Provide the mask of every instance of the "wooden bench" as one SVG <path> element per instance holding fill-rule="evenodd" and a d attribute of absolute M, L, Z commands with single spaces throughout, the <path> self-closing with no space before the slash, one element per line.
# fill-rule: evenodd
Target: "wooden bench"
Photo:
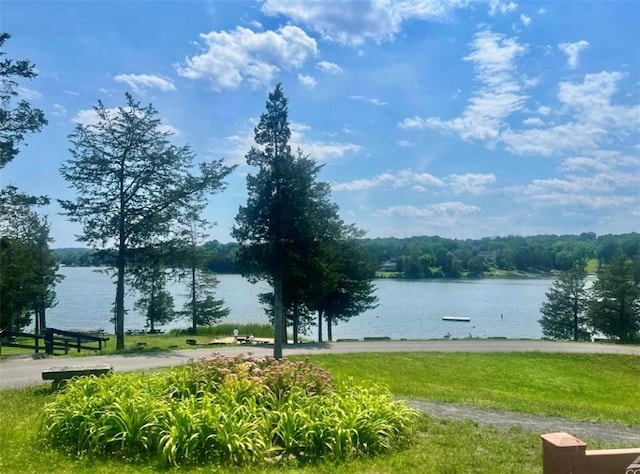
<path fill-rule="evenodd" d="M 88 366 L 65 367 L 47 368 L 42 373 L 42 380 L 52 380 L 52 387 L 54 390 L 58 388 L 60 384 L 74 377 L 93 375 L 99 376 L 100 375 L 104 375 L 110 373 L 113 369 L 111 365 L 103 364 L 102 365 Z"/>

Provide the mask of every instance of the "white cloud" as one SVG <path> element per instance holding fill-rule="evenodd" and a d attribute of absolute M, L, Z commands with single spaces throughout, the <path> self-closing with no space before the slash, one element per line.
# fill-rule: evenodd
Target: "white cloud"
<path fill-rule="evenodd" d="M 537 112 L 542 115 L 549 115 L 551 112 L 551 108 L 547 106 L 540 106 L 539 108 L 538 106 Z"/>
<path fill-rule="evenodd" d="M 181 64 L 176 64 L 175 68 L 180 75 L 192 79 L 207 79 L 215 90 L 238 88 L 245 80 L 254 86 L 269 85 L 278 71 L 282 69 L 288 70 L 301 68 L 309 57 L 318 54 L 316 41 L 296 26 L 287 25 L 275 31 L 257 32 L 239 26 L 233 31 L 212 32 L 199 35 L 205 45 L 205 51 L 201 54 L 188 58 Z"/>
<path fill-rule="evenodd" d="M 372 104 L 376 106 L 381 106 L 389 104 L 385 101 L 375 98 L 370 98 L 359 95 L 353 95 L 348 97 L 351 98 L 349 99 L 363 101 Z"/>
<path fill-rule="evenodd" d="M 419 207 L 412 205 L 399 205 L 387 207 L 377 211 L 373 214 L 380 217 L 385 217 L 396 216 L 412 218 L 430 218 L 442 215 L 457 215 L 462 214 L 467 215 L 481 213 L 482 211 L 479 207 L 462 203 L 457 202 L 445 202 Z"/>
<path fill-rule="evenodd" d="M 338 65 L 335 63 L 327 61 L 321 61 L 316 64 L 316 68 L 327 74 L 338 74 L 342 73 L 342 68 Z"/>
<path fill-rule="evenodd" d="M 539 127 L 544 125 L 544 122 L 538 117 L 530 117 L 523 120 L 523 125 Z"/>
<path fill-rule="evenodd" d="M 305 75 L 298 73 L 298 79 L 301 84 L 306 87 L 312 89 L 317 85 L 317 82 L 314 77 L 309 75 Z"/>
<path fill-rule="evenodd" d="M 640 208 L 640 196 L 637 192 L 640 187 L 640 157 L 630 155 L 619 151 L 607 150 L 594 150 L 584 154 L 571 156 L 563 160 L 558 169 L 560 174 L 554 178 L 534 179 L 528 184 L 504 189 L 505 193 L 513 196 L 514 201 L 540 213 L 554 212 L 561 210 L 565 213 L 577 213 L 590 216 L 590 220 L 618 218 L 628 218 L 627 209 Z M 591 214 L 599 211 L 606 211 L 606 214 Z M 627 217 L 621 217 L 626 213 Z"/>
<path fill-rule="evenodd" d="M 415 146 L 410 142 L 405 140 L 399 140 L 396 142 L 398 146 L 408 148 Z"/>
<path fill-rule="evenodd" d="M 80 109 L 71 120 L 73 123 L 87 127 L 96 125 L 99 121 L 99 117 L 94 109 Z M 175 135 L 179 135 L 180 133 L 179 129 L 167 123 L 161 123 L 158 128 L 162 132 L 169 133 Z M 120 108 L 115 107 L 113 108 L 107 108 L 106 112 L 109 117 L 116 117 L 120 112 Z"/>
<path fill-rule="evenodd" d="M 498 181 L 493 173 L 481 174 L 482 173 L 450 174 L 443 178 L 439 178 L 428 173 L 416 173 L 407 168 L 396 173 L 388 172 L 378 175 L 372 178 L 355 180 L 350 182 L 333 184 L 332 188 L 337 191 L 357 191 L 376 188 L 407 188 L 423 192 L 428 188 L 442 188 L 447 187 L 455 194 L 470 194 L 479 195 L 487 192 L 487 186 Z"/>
<path fill-rule="evenodd" d="M 486 186 L 496 182 L 496 178 L 493 173 L 481 174 L 468 173 L 463 175 L 451 174 L 446 177 L 446 181 L 449 185 L 455 194 L 482 194 L 486 192 Z"/>
<path fill-rule="evenodd" d="M 527 46 L 518 43 L 515 38 L 509 38 L 502 34 L 483 29 L 476 34 L 471 44 L 471 53 L 462 59 L 473 63 L 475 75 L 478 85 L 461 116 L 450 120 L 444 120 L 438 117 L 421 118 L 417 117 L 405 119 L 397 125 L 402 128 L 427 128 L 459 134 L 464 140 L 498 140 L 504 119 L 523 108 L 528 96 L 523 93 L 523 86 L 519 83 L 515 72 L 516 62 L 527 50 Z"/>
<path fill-rule="evenodd" d="M 395 173 L 388 172 L 376 176 L 372 178 L 361 179 L 343 183 L 336 183 L 332 185 L 332 189 L 336 191 L 357 191 L 382 187 L 400 188 L 405 187 L 411 187 L 418 185 L 422 187 L 423 192 L 424 186 L 441 187 L 445 185 L 444 181 L 428 173 L 416 173 L 410 170 L 406 169 Z"/>
<path fill-rule="evenodd" d="M 16 91 L 17 91 L 19 97 L 28 101 L 38 100 L 42 98 L 42 94 L 35 90 L 22 86 L 18 86 Z"/>
<path fill-rule="evenodd" d="M 517 8 L 517 4 L 511 1 L 509 2 L 505 2 L 501 0 L 489 0 L 489 15 L 494 17 L 497 13 L 506 14 L 516 10 Z"/>
<path fill-rule="evenodd" d="M 581 40 L 581 41 L 573 43 L 561 43 L 557 46 L 563 53 L 567 55 L 568 59 L 568 66 L 570 69 L 574 69 L 578 66 L 579 62 L 579 57 L 580 53 L 588 47 L 589 43 L 585 40 Z"/>
<path fill-rule="evenodd" d="M 532 19 L 530 16 L 523 14 L 520 15 L 520 20 L 525 26 L 529 26 L 531 24 L 532 20 Z"/>
<path fill-rule="evenodd" d="M 302 23 L 321 35 L 323 39 L 347 45 L 359 45 L 368 40 L 379 42 L 390 40 L 400 31 L 404 21 L 415 19 L 437 21 L 447 17 L 452 10 L 467 3 L 463 0 L 397 0 L 392 2 L 388 0 L 364 0 L 340 2 L 338 9 L 334 2 L 299 0 L 261 0 L 263 13 L 270 15 L 283 15 L 298 23 Z"/>
<path fill-rule="evenodd" d="M 130 87 L 137 93 L 143 93 L 148 89 L 158 89 L 164 92 L 177 90 L 175 86 L 171 80 L 157 75 L 141 74 L 121 74 L 114 77 L 115 81 L 127 84 Z"/>
<path fill-rule="evenodd" d="M 362 148 L 360 145 L 342 142 L 331 142 L 309 139 L 304 135 L 310 131 L 309 125 L 293 122 L 290 125 L 291 135 L 290 144 L 293 149 L 300 148 L 303 152 L 319 162 L 325 162 L 334 159 L 341 158 L 349 154 L 354 154 L 360 152 Z"/>
<path fill-rule="evenodd" d="M 613 141 L 621 139 L 637 130 L 637 125 L 640 121 L 640 104 L 615 105 L 611 102 L 618 89 L 618 82 L 626 76 L 622 73 L 604 71 L 596 74 L 586 74 L 582 83 L 561 82 L 559 86 L 558 99 L 563 106 L 564 122 L 553 124 L 548 127 L 522 130 L 508 129 L 501 134 L 501 139 L 510 151 L 520 154 L 535 154 L 547 156 L 569 153 L 593 151 L 604 145 L 610 145 Z"/>
<path fill-rule="evenodd" d="M 53 105 L 54 112 L 53 110 L 52 114 L 56 116 L 62 117 L 67 115 L 67 109 L 63 106 L 57 103 Z"/>

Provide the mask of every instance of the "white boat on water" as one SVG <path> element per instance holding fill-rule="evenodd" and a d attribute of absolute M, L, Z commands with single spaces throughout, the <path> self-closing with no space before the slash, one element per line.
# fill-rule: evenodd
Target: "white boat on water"
<path fill-rule="evenodd" d="M 442 319 L 444 321 L 464 322 L 470 322 L 471 318 L 469 317 L 465 317 L 447 316 L 443 316 Z"/>

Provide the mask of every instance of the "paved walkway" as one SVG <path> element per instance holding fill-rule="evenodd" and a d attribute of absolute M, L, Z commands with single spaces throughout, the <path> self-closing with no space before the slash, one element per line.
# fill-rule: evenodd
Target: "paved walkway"
<path fill-rule="evenodd" d="M 615 345 L 611 344 L 558 342 L 535 340 L 506 340 L 466 339 L 458 340 L 360 342 L 346 342 L 321 344 L 309 343 L 284 347 L 284 355 L 302 355 L 371 352 L 537 352 L 584 353 L 607 353 L 640 355 L 640 346 Z M 192 360 L 208 356 L 215 352 L 232 355 L 239 354 L 252 354 L 258 356 L 273 355 L 272 346 L 249 346 L 211 347 L 160 352 L 138 353 L 122 355 L 89 356 L 80 358 L 59 357 L 36 359 L 29 357 L 17 357 L 3 358 L 0 362 L 0 390 L 43 383 L 41 376 L 43 369 L 56 367 L 109 364 L 118 372 L 150 369 L 185 364 Z"/>

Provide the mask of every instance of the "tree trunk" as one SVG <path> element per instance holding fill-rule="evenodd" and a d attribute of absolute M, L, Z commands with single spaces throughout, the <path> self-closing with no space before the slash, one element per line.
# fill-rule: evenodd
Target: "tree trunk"
<path fill-rule="evenodd" d="M 321 343 L 323 342 L 322 329 L 322 310 L 318 310 L 318 325 L 317 323 L 318 329 L 318 342 Z"/>
<path fill-rule="evenodd" d="M 197 304 L 196 285 L 196 268 L 195 263 L 192 263 L 192 283 L 191 292 L 192 314 L 192 333 L 195 335 L 197 332 L 197 309 L 196 302 Z"/>
<path fill-rule="evenodd" d="M 118 258 L 116 300 L 115 328 L 116 336 L 116 350 L 121 350 L 125 348 L 124 337 L 124 278 L 125 274 L 124 261 L 124 256 L 119 255 Z"/>
<path fill-rule="evenodd" d="M 332 321 L 331 316 L 327 316 L 326 318 L 327 326 L 327 337 L 329 342 L 332 342 Z"/>
<path fill-rule="evenodd" d="M 41 334 L 40 323 L 39 304 L 36 306 L 35 315 L 35 334 Z"/>
<path fill-rule="evenodd" d="M 150 332 L 153 334 L 155 329 L 154 324 L 157 311 L 156 305 L 155 284 L 152 284 L 151 294 L 150 297 L 148 311 L 148 319 L 150 328 Z"/>
<path fill-rule="evenodd" d="M 118 178 L 119 182 L 119 199 L 118 224 L 118 243 L 117 266 L 117 282 L 115 312 L 116 351 L 125 349 L 124 334 L 124 305 L 125 287 L 126 239 L 126 226 L 125 215 L 126 203 L 124 189 L 124 158 L 120 158 L 120 169 Z"/>
<path fill-rule="evenodd" d="M 277 275 L 274 279 L 274 357 L 276 359 L 282 359 L 282 335 L 284 323 L 283 298 L 282 297 L 282 279 L 280 275 Z M 284 329 L 286 332 L 286 327 Z"/>
<path fill-rule="evenodd" d="M 299 319 L 298 307 L 298 303 L 294 303 L 293 320 L 292 328 L 293 332 L 293 343 L 294 345 L 298 344 Z"/>

